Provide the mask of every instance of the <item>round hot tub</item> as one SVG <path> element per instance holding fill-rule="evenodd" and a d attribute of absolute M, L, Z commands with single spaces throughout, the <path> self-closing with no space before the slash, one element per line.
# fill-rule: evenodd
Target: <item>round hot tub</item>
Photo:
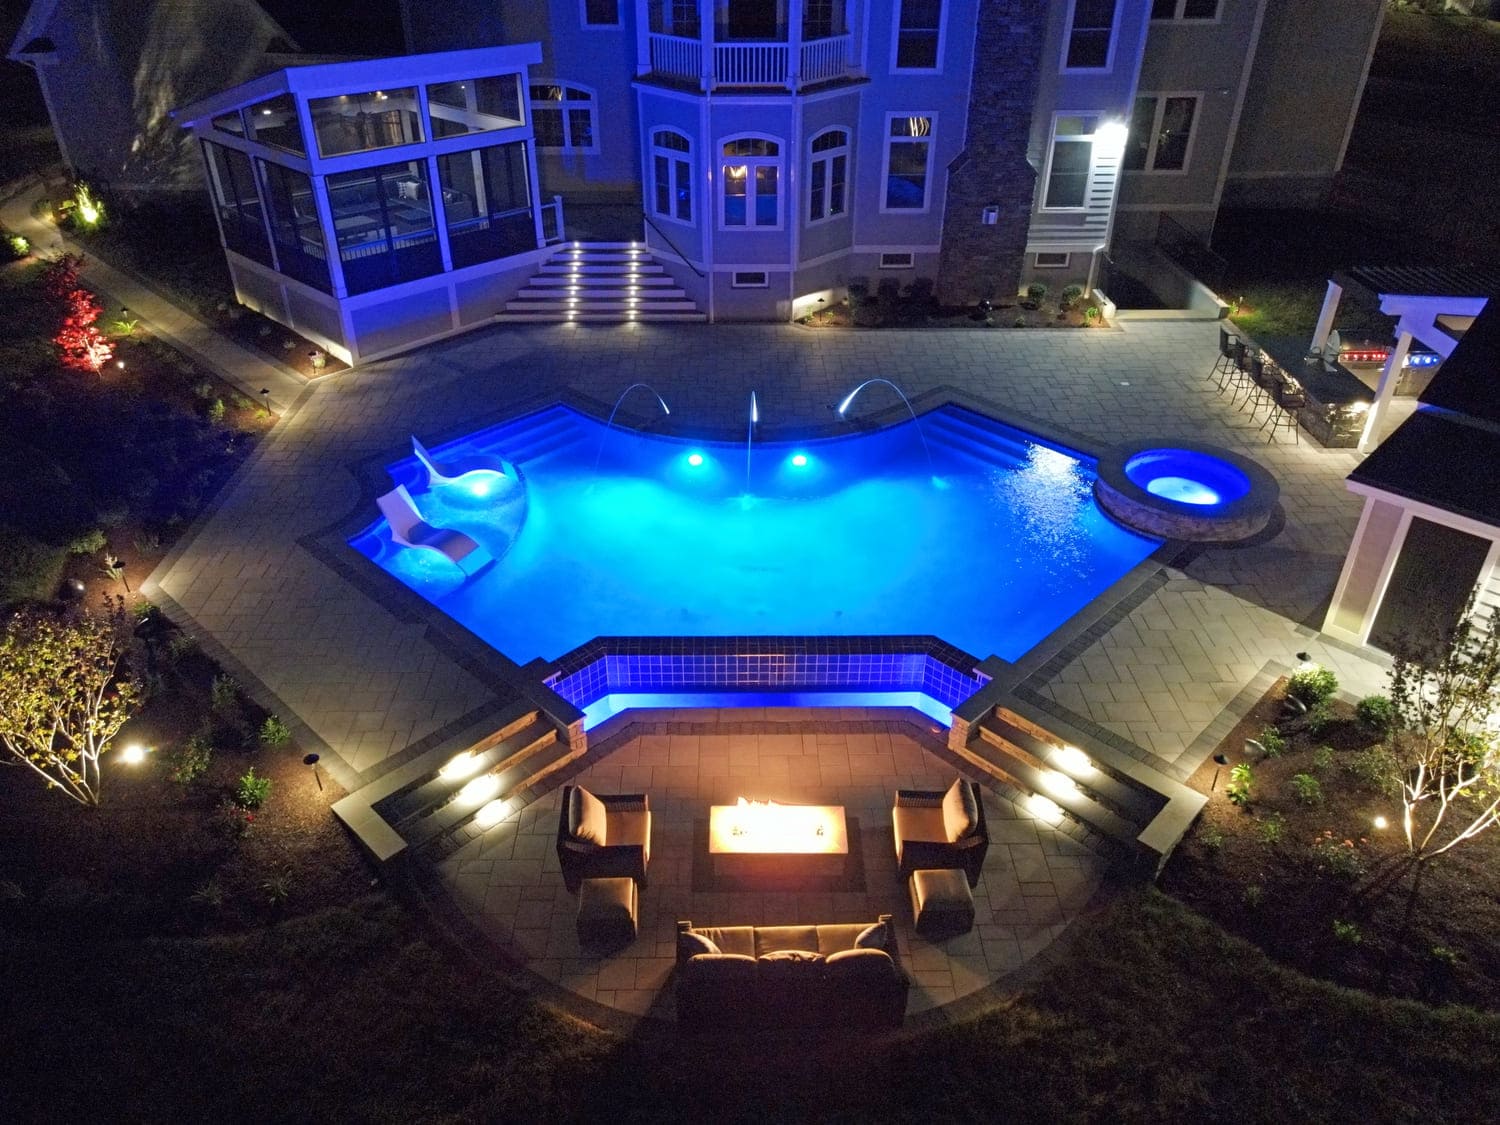
<path fill-rule="evenodd" d="M 1234 542 L 1254 536 L 1266 527 L 1277 502 L 1280 490 L 1271 475 L 1258 463 L 1226 449 L 1188 441 L 1163 442 L 1116 447 L 1100 457 L 1094 491 L 1099 504 L 1115 520 L 1135 530 L 1170 539 L 1211 542 Z"/>

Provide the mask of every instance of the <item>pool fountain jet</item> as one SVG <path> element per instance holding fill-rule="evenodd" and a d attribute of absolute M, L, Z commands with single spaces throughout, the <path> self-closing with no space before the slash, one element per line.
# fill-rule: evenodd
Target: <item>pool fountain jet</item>
<path fill-rule="evenodd" d="M 607 420 L 605 431 L 601 436 L 594 467 L 596 477 L 604 444 L 612 425 L 615 415 L 623 401 L 630 392 L 638 388 L 642 388 L 650 392 L 660 405 L 664 415 L 670 415 L 670 410 L 661 395 L 649 385 L 643 382 L 636 382 L 626 387 L 617 398 Z"/>
<path fill-rule="evenodd" d="M 862 382 L 846 395 L 837 408 L 837 413 L 842 420 L 845 416 L 847 410 L 861 390 L 874 383 L 880 383 L 892 388 L 908 408 L 927 457 L 929 472 L 932 482 L 939 487 L 944 487 L 944 483 L 935 472 L 929 447 L 922 429 L 920 421 L 904 392 L 893 382 L 880 376 Z"/>
<path fill-rule="evenodd" d="M 750 397 L 750 411 L 747 429 L 746 464 L 746 497 L 751 494 L 751 450 L 754 428 L 758 421 L 758 408 L 756 396 L 756 392 L 752 390 Z"/>

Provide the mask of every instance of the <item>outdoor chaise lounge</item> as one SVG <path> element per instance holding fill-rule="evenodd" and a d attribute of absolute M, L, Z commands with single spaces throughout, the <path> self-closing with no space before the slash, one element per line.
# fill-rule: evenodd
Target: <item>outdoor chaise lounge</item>
<path fill-rule="evenodd" d="M 650 856 L 651 818 L 646 794 L 595 795 L 580 787 L 569 785 L 563 787 L 556 846 L 565 883 L 570 892 L 577 893 L 582 879 L 589 878 L 630 877 L 645 886 Z"/>
<path fill-rule="evenodd" d="M 961 777 L 946 791 L 898 790 L 893 811 L 893 824 L 899 873 L 904 878 L 921 869 L 962 869 L 971 887 L 978 884 L 989 843 L 984 808 L 978 787 Z"/>
<path fill-rule="evenodd" d="M 493 561 L 489 553 L 471 537 L 457 530 L 434 527 L 426 523 L 405 486 L 400 485 L 377 499 L 377 505 L 389 524 L 393 542 L 402 546 L 427 549 L 443 554 L 468 576 L 473 576 Z"/>
<path fill-rule="evenodd" d="M 453 480 L 473 472 L 482 471 L 494 472 L 515 481 L 518 475 L 514 465 L 499 456 L 479 454 L 447 461 L 437 461 L 422 443 L 413 434 L 412 443 L 414 454 L 426 469 L 430 480 Z"/>

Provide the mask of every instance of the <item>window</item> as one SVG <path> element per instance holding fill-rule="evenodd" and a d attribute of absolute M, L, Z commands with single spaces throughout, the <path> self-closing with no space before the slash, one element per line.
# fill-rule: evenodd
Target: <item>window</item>
<path fill-rule="evenodd" d="M 648 15 L 650 32 L 688 38 L 699 38 L 701 33 L 698 0 L 650 0 Z"/>
<path fill-rule="evenodd" d="M 1186 171 L 1193 124 L 1195 120 L 1198 101 L 1197 95 L 1143 95 L 1136 98 L 1123 165 L 1126 170 L 1149 171 Z"/>
<path fill-rule="evenodd" d="M 508 74 L 431 85 L 427 87 L 429 115 L 432 136 L 436 139 L 518 127 L 524 124 L 520 100 L 519 74 Z"/>
<path fill-rule="evenodd" d="M 457 269 L 537 248 L 524 142 L 516 142 L 437 156 L 437 162 L 443 212 L 453 267 Z"/>
<path fill-rule="evenodd" d="M 780 169 L 779 143 L 763 137 L 745 137 L 726 141 L 721 148 L 724 161 L 722 168 L 723 196 L 722 225 L 727 228 L 742 227 L 776 228 L 781 225 L 779 201 Z"/>
<path fill-rule="evenodd" d="M 530 100 L 536 144 L 539 150 L 597 152 L 595 128 L 595 96 L 593 92 L 580 87 L 560 83 L 531 85 Z"/>
<path fill-rule="evenodd" d="M 1074 0 L 1073 12 L 1066 41 L 1064 68 L 1069 70 L 1080 69 L 1094 70 L 1109 69 L 1112 51 L 1112 31 L 1118 0 Z"/>
<path fill-rule="evenodd" d="M 442 266 L 425 160 L 412 160 L 326 176 L 326 192 L 348 295 L 358 294 L 441 272 Z"/>
<path fill-rule="evenodd" d="M 751 272 L 733 272 L 731 282 L 733 288 L 763 288 L 768 287 L 768 273 L 761 271 Z"/>
<path fill-rule="evenodd" d="M 273 163 L 259 161 L 265 187 L 265 197 L 271 220 L 272 239 L 275 245 L 280 273 L 327 293 L 331 291 L 327 253 L 309 178 L 305 173 Z"/>
<path fill-rule="evenodd" d="M 1085 206 L 1093 152 L 1093 135 L 1097 119 L 1085 116 L 1061 115 L 1054 119 L 1054 129 L 1042 206 L 1047 209 L 1081 208 Z"/>
<path fill-rule="evenodd" d="M 1039 268 L 1049 269 L 1058 268 L 1067 268 L 1070 264 L 1071 254 L 1063 252 L 1037 252 L 1034 256 L 1034 267 Z"/>
<path fill-rule="evenodd" d="M 881 211 L 924 211 L 928 205 L 928 186 L 932 153 L 931 136 L 934 118 L 929 115 L 893 115 L 887 117 L 884 189 Z"/>
<path fill-rule="evenodd" d="M 939 67 L 942 20 L 942 0 L 900 0 L 897 24 L 894 65 L 894 70 L 935 70 Z"/>
<path fill-rule="evenodd" d="M 415 88 L 400 88 L 311 99 L 308 104 L 320 154 L 327 157 L 420 142 L 424 140 Z"/>
<path fill-rule="evenodd" d="M 247 108 L 245 114 L 251 138 L 260 143 L 280 148 L 298 155 L 305 155 L 305 147 L 294 100 L 290 94 L 282 94 Z"/>
<path fill-rule="evenodd" d="M 1173 20 L 1192 21 L 1212 21 L 1218 18 L 1219 0 L 1153 0 L 1151 14 L 1152 21 L 1169 21 Z"/>
<path fill-rule="evenodd" d="M 657 215 L 689 223 L 693 220 L 692 194 L 691 145 L 690 139 L 674 130 L 660 129 L 652 133 L 653 209 Z"/>
<path fill-rule="evenodd" d="M 814 41 L 843 35 L 847 32 L 843 0 L 804 0 L 803 25 L 803 41 Z"/>
<path fill-rule="evenodd" d="M 812 157 L 809 178 L 809 196 L 808 223 L 814 223 L 846 214 L 846 204 L 848 153 L 848 132 L 833 128 L 815 136 L 810 144 Z"/>
<path fill-rule="evenodd" d="M 620 23 L 619 0 L 582 0 L 583 27 L 618 27 Z"/>
<path fill-rule="evenodd" d="M 880 254 L 879 263 L 879 269 L 905 269 L 914 268 L 914 254 L 910 252 L 889 252 Z"/>
<path fill-rule="evenodd" d="M 269 266 L 273 264 L 263 220 L 261 202 L 249 157 L 241 151 L 205 141 L 203 148 L 208 162 L 210 184 L 225 244 L 228 249 Z"/>
<path fill-rule="evenodd" d="M 212 125 L 217 130 L 241 137 L 245 136 L 245 125 L 238 111 L 233 111 L 213 118 Z"/>

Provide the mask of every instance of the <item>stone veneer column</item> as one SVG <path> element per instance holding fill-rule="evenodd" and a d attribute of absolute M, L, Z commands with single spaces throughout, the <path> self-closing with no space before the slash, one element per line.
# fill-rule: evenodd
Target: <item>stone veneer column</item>
<path fill-rule="evenodd" d="M 1027 158 L 1048 9 L 1047 0 L 981 0 L 978 14 L 966 132 L 967 144 L 949 167 L 937 285 L 939 299 L 948 304 L 971 304 L 983 298 L 1013 298 L 1019 287 L 1036 175 Z M 1000 206 L 996 225 L 982 223 L 982 210 L 989 205 Z"/>

